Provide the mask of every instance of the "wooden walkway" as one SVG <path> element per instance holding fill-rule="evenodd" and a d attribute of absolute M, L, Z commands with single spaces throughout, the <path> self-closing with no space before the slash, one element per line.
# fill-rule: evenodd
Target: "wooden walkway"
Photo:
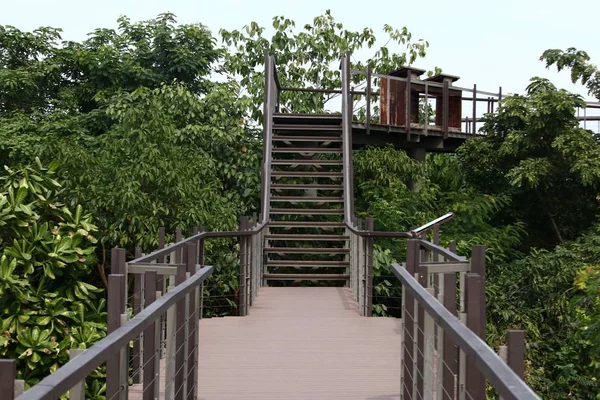
<path fill-rule="evenodd" d="M 388 400 L 400 398 L 400 320 L 388 318 L 368 318 L 359 316 L 357 303 L 352 300 L 350 290 L 346 288 L 274 288 L 266 287 L 261 289 L 256 301 L 250 309 L 249 316 L 206 319 L 200 322 L 199 375 L 199 400 L 257 399 L 298 399 L 356 399 Z"/>
<path fill-rule="evenodd" d="M 288 400 L 400 400 L 401 325 L 398 319 L 361 317 L 349 288 L 313 288 L 291 287 L 285 288 L 263 287 L 246 317 L 226 317 L 201 320 L 199 335 L 199 400 Z M 132 385 L 129 390 L 129 400 L 142 399 L 142 385 Z M 161 359 L 160 400 L 164 399 L 165 387 L 164 375 L 165 361 Z"/>

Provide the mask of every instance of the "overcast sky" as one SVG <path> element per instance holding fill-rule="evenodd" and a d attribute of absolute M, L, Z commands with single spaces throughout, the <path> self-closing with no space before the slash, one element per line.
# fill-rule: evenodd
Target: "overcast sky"
<path fill-rule="evenodd" d="M 175 12 L 180 23 L 200 22 L 208 26 L 216 36 L 220 28 L 238 29 L 253 20 L 264 26 L 269 26 L 274 15 L 283 15 L 296 21 L 298 27 L 311 22 L 313 17 L 330 9 L 336 19 L 350 29 L 373 28 L 377 36 L 383 37 L 382 27 L 386 23 L 398 28 L 406 26 L 414 37 L 429 40 L 430 46 L 426 59 L 416 61 L 415 66 L 427 69 L 439 66 L 447 73 L 462 76 L 459 85 L 468 87 L 476 82 L 480 90 L 493 90 L 502 85 L 504 92 L 523 92 L 531 76 L 549 77 L 556 85 L 586 95 L 584 87 L 570 84 L 568 73 L 545 69 L 539 57 L 545 49 L 575 47 L 587 51 L 595 63 L 600 63 L 600 46 L 598 42 L 598 17 L 600 13 L 600 0 L 581 0 L 569 2 L 562 0 L 468 0 L 391 1 L 313 0 L 288 1 L 252 0 L 105 0 L 100 1 L 72 0 L 0 0 L 0 24 L 9 24 L 26 31 L 42 26 L 62 27 L 64 39 L 83 40 L 87 33 L 98 27 L 116 27 L 116 19 L 123 14 L 134 20 L 150 19 L 165 11 Z"/>

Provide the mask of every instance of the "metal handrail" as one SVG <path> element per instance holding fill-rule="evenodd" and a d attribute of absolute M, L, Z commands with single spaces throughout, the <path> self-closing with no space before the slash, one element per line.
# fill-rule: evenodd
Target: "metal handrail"
<path fill-rule="evenodd" d="M 418 236 L 422 235 L 437 225 L 441 225 L 454 219 L 454 213 L 450 212 L 419 227 L 411 230 L 410 233 L 414 236 Z"/>
<path fill-rule="evenodd" d="M 159 258 L 167 255 L 178 249 L 182 248 L 188 243 L 192 243 L 198 240 L 208 238 L 227 238 L 252 236 L 259 233 L 268 225 L 268 221 L 263 221 L 262 223 L 250 230 L 213 232 L 200 232 L 175 243 L 169 245 L 161 249 L 156 250 L 148 254 L 128 262 L 130 264 L 148 263 L 158 259 Z"/>
<path fill-rule="evenodd" d="M 72 360 L 67 363 L 17 398 L 17 400 L 52 400 L 57 399 L 72 388 L 75 384 L 82 381 L 100 365 L 116 354 L 131 341 L 136 339 L 141 333 L 164 314 L 173 306 L 197 289 L 213 272 L 213 266 L 206 266 L 189 278 L 158 299 L 122 326 L 114 331 Z"/>
<path fill-rule="evenodd" d="M 505 400 L 540 400 L 540 398 L 483 340 L 451 313 L 433 296 L 401 265 L 393 264 L 392 269 L 393 273 L 401 282 L 404 288 L 409 291 L 419 304 L 429 315 L 437 325 L 443 329 L 444 334 L 448 334 L 453 342 L 469 357 L 473 359 L 474 363 L 485 377 Z"/>

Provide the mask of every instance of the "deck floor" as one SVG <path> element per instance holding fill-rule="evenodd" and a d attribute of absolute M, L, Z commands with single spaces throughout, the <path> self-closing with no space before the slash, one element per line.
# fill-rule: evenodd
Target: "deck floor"
<path fill-rule="evenodd" d="M 367 318 L 359 316 L 357 304 L 352 300 L 349 288 L 310 288 L 292 287 L 288 288 L 262 288 L 247 317 L 229 317 L 205 319 L 200 322 L 199 374 L 199 400 L 255 399 L 303 399 L 358 399 L 387 400 L 400 399 L 400 320 L 388 318 Z"/>
<path fill-rule="evenodd" d="M 400 400 L 400 367 L 401 327 L 400 320 L 389 318 L 366 318 L 359 315 L 357 302 L 353 301 L 349 288 L 270 288 L 262 288 L 247 317 L 226 317 L 200 320 L 199 341 L 199 400 L 273 400 L 342 400 Z M 137 384 L 129 387 L 129 399 L 142 399 L 142 386 Z M 165 375 L 161 373 L 159 399 L 165 399 Z M 161 360 L 161 371 L 165 370 L 165 360 Z"/>

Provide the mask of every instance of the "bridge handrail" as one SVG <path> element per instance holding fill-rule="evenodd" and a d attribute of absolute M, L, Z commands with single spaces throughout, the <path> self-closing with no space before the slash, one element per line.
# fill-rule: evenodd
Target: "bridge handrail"
<path fill-rule="evenodd" d="M 194 243 L 201 239 L 212 238 L 227 238 L 252 236 L 261 232 L 268 225 L 268 221 L 262 221 L 260 224 L 249 230 L 231 231 L 223 231 L 201 232 L 194 234 L 175 243 L 169 245 L 161 249 L 159 249 L 128 262 L 131 265 L 143 263 L 148 263 L 156 260 L 161 257 L 169 254 L 176 250 L 181 249 L 188 243 Z"/>
<path fill-rule="evenodd" d="M 213 272 L 213 266 L 207 266 L 201 269 L 188 279 L 155 301 L 137 315 L 75 358 L 67 363 L 17 398 L 19 400 L 56 400 L 78 383 L 82 381 L 99 366 L 118 353 L 120 349 L 126 346 L 163 315 L 173 306 L 197 289 Z"/>
<path fill-rule="evenodd" d="M 405 289 L 418 303 L 433 320 L 438 325 L 443 329 L 444 334 L 448 334 L 453 342 L 469 357 L 473 359 L 477 368 L 505 400 L 539 400 L 540 398 L 481 338 L 449 311 L 401 265 L 395 263 L 391 266 L 394 274 L 400 281 Z"/>

